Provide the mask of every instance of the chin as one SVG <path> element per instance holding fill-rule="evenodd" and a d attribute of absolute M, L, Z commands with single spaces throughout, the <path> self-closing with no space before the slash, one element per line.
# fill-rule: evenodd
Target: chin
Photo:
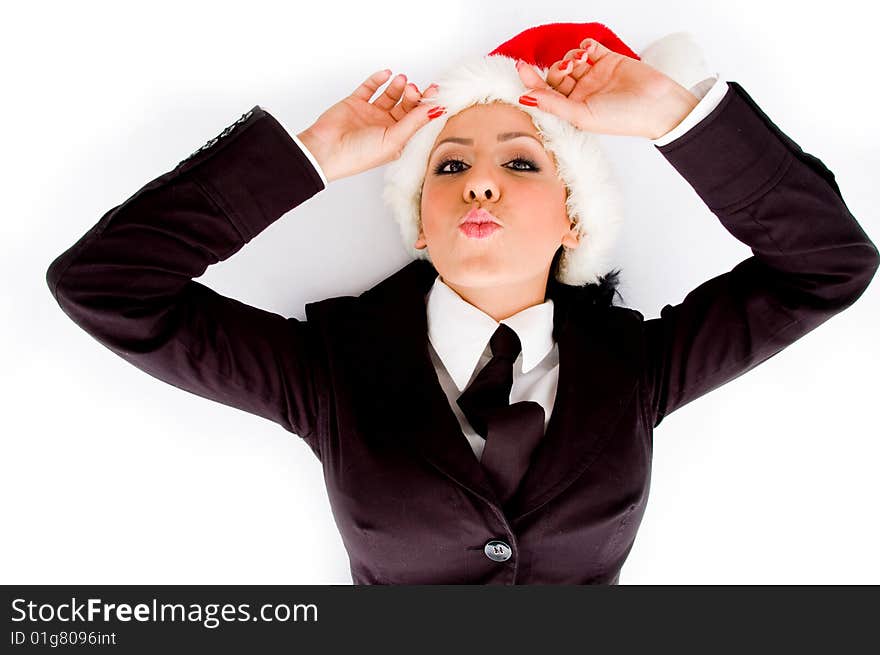
<path fill-rule="evenodd" d="M 513 270 L 508 262 L 500 262 L 493 258 L 479 257 L 470 257 L 465 261 L 445 262 L 440 266 L 435 265 L 444 281 L 462 286 L 473 287 L 501 286 L 514 281 L 517 277 L 517 271 Z"/>

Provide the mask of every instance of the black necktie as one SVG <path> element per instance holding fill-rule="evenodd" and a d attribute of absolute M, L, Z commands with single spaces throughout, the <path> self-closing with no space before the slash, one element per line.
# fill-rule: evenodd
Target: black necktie
<path fill-rule="evenodd" d="M 543 434 L 545 415 L 543 407 L 535 401 L 522 401 L 510 405 L 509 400 L 513 377 L 513 364 L 521 349 L 521 343 L 515 331 L 505 324 L 500 324 L 490 341 L 490 346 L 493 356 L 457 401 L 474 430 L 486 439 L 481 461 L 503 504 L 510 499 L 528 467 L 532 452 Z"/>

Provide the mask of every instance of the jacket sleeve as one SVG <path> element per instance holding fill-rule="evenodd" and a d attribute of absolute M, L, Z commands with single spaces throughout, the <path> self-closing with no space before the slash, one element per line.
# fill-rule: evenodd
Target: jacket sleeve
<path fill-rule="evenodd" d="M 106 212 L 95 226 L 50 264 L 45 278 L 58 304 L 73 322 L 110 350 L 151 376 L 194 394 L 271 420 L 304 439 L 318 456 L 318 439 L 326 406 L 326 363 L 314 325 L 257 308 L 219 294 L 192 279 L 202 275 L 208 266 L 227 259 L 277 219 L 324 188 L 320 176 L 283 127 L 265 110 L 256 106 L 170 171 L 148 183 L 124 202 Z"/>
<path fill-rule="evenodd" d="M 878 267 L 878 251 L 848 209 L 832 174 L 818 158 L 806 153 L 771 121 L 737 82 L 728 82 L 730 88 L 718 106 L 686 135 L 664 146 L 655 146 L 691 186 L 731 234 L 749 247 L 754 255 L 690 291 L 679 305 L 664 305 L 660 317 L 642 322 L 646 353 L 647 413 L 654 428 L 668 414 L 754 368 L 856 301 L 867 288 Z"/>

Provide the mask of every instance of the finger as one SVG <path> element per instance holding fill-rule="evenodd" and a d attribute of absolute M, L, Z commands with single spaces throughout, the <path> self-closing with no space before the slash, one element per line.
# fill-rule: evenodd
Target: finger
<path fill-rule="evenodd" d="M 579 80 L 591 67 L 586 49 L 579 48 L 568 51 L 563 59 L 573 62 L 573 68 L 568 74 L 573 80 Z"/>
<path fill-rule="evenodd" d="M 613 54 L 617 54 L 619 53 L 614 53 L 596 40 L 588 37 L 581 42 L 580 47 L 586 50 L 590 63 L 594 64 L 605 57 Z"/>
<path fill-rule="evenodd" d="M 569 95 L 578 80 L 591 69 L 586 50 L 578 48 L 567 51 L 562 60 L 555 62 L 548 71 L 548 83 L 563 94 Z"/>
<path fill-rule="evenodd" d="M 534 67 L 524 62 L 517 61 L 516 67 L 521 80 L 528 89 L 539 89 L 550 88 L 547 82 L 534 68 Z"/>
<path fill-rule="evenodd" d="M 400 99 L 407 83 L 406 75 L 402 74 L 397 74 L 392 80 L 381 95 L 373 102 L 374 106 L 387 111 L 391 109 Z"/>
<path fill-rule="evenodd" d="M 386 82 L 391 73 L 390 69 L 386 69 L 374 73 L 357 88 L 351 95 L 365 101 L 369 102 L 379 87 Z"/>
<path fill-rule="evenodd" d="M 547 82 L 552 88 L 567 96 L 576 84 L 576 80 L 572 79 L 569 74 L 573 69 L 573 62 L 570 60 L 561 60 L 555 63 L 548 69 L 547 76 Z"/>
<path fill-rule="evenodd" d="M 409 83 L 404 93 L 404 100 L 392 109 L 390 113 L 395 120 L 399 120 L 407 113 L 422 103 L 423 99 L 429 101 L 437 94 L 439 89 L 437 85 L 433 83 L 426 89 L 424 93 L 418 93 L 418 87 L 413 83 Z"/>
<path fill-rule="evenodd" d="M 565 95 L 559 92 L 544 80 L 532 66 L 517 61 L 517 69 L 521 79 L 529 89 L 525 95 L 530 95 L 538 100 L 538 107 L 571 121 L 569 117 L 575 115 L 575 108 L 564 104 L 569 102 Z M 551 78 L 552 68 L 547 72 L 548 80 L 556 78 L 565 74 L 559 70 Z"/>
<path fill-rule="evenodd" d="M 431 116 L 439 113 L 435 110 L 437 105 L 430 103 L 421 103 L 415 108 L 403 115 L 401 119 L 386 129 L 387 147 L 399 157 L 410 138 L 422 127 L 432 120 Z"/>
<path fill-rule="evenodd" d="M 574 87 L 568 94 L 568 98 L 572 101 L 578 103 L 583 103 L 589 97 L 595 93 L 600 91 L 605 82 L 593 75 L 585 74 L 577 81 Z"/>
<path fill-rule="evenodd" d="M 404 114 L 408 112 L 416 106 L 421 96 L 416 85 L 412 83 L 408 83 L 405 87 L 401 102 L 394 106 L 390 112 L 392 116 L 395 120 L 400 120 Z"/>
<path fill-rule="evenodd" d="M 586 125 L 582 125 L 584 114 L 583 104 L 574 102 L 564 95 L 551 88 L 545 88 L 543 89 L 532 89 L 526 94 L 537 100 L 537 108 L 560 117 L 582 129 L 588 129 Z"/>
<path fill-rule="evenodd" d="M 568 67 L 553 74 L 552 79 L 551 86 L 561 93 L 573 99 L 572 94 L 582 79 L 584 79 L 592 68 L 592 65 L 586 61 L 586 55 L 583 63 L 578 63 L 579 53 L 584 53 L 584 50 L 575 50 L 574 58 L 566 60 L 569 62 Z M 548 73 L 548 80 L 552 77 Z M 558 62 L 563 65 L 566 62 Z M 557 64 L 558 63 L 554 63 L 554 68 Z"/>

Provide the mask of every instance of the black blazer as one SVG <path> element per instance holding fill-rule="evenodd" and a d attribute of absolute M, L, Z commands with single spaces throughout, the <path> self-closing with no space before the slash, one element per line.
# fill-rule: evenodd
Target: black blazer
<path fill-rule="evenodd" d="M 651 471 L 652 432 L 665 416 L 762 363 L 860 298 L 878 268 L 878 251 L 846 207 L 831 171 L 779 130 L 735 81 L 731 87 L 719 106 L 683 137 L 659 149 L 733 236 L 750 246 L 754 255 L 692 290 L 680 304 L 664 306 L 660 317 L 648 320 L 637 310 L 591 302 L 583 290 L 550 281 L 548 293 L 556 303 L 554 333 L 561 354 L 558 393 L 548 429 L 509 509 L 503 510 L 450 409 L 429 357 L 424 296 L 438 272 L 425 260 L 415 260 L 359 296 L 337 297 L 306 304 L 306 321 L 287 318 L 228 298 L 193 280 L 212 264 L 227 259 L 277 219 L 324 188 L 318 175 L 287 132 L 258 105 L 182 162 L 109 211 L 78 242 L 52 262 L 45 278 L 62 311 L 96 340 L 148 374 L 197 395 L 270 419 L 303 439 L 321 462 L 333 513 L 349 556 L 354 584 L 499 584 L 616 583 L 645 511 Z"/>

